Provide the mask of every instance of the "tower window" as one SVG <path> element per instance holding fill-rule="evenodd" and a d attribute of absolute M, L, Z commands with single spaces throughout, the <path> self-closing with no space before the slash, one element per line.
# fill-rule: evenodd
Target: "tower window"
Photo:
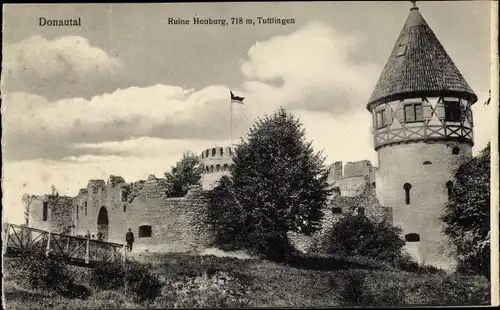
<path fill-rule="evenodd" d="M 342 209 L 339 207 L 333 207 L 332 210 L 332 214 L 340 214 L 342 213 Z"/>
<path fill-rule="evenodd" d="M 216 154 L 216 148 L 213 148 L 212 151 L 212 156 L 215 156 Z"/>
<path fill-rule="evenodd" d="M 453 183 L 452 181 L 448 181 L 446 184 L 448 197 L 449 198 L 451 197 L 453 189 Z"/>
<path fill-rule="evenodd" d="M 455 146 L 455 147 L 452 148 L 452 154 L 454 155 L 458 155 L 460 151 L 460 148 Z"/>
<path fill-rule="evenodd" d="M 386 125 L 385 116 L 385 110 L 381 110 L 376 112 L 376 128 L 381 128 L 385 126 Z"/>
<path fill-rule="evenodd" d="M 48 215 L 48 202 L 43 202 L 43 208 L 42 221 L 47 221 Z"/>
<path fill-rule="evenodd" d="M 127 208 L 126 204 L 124 204 L 123 207 L 123 212 L 126 212 Z"/>
<path fill-rule="evenodd" d="M 216 171 L 219 172 L 220 170 L 220 164 L 217 164 L 216 167 Z"/>
<path fill-rule="evenodd" d="M 408 206 L 410 203 L 410 196 L 411 184 L 407 183 L 405 183 L 403 187 L 405 191 L 405 202 Z"/>
<path fill-rule="evenodd" d="M 206 159 L 209 155 L 209 151 L 208 148 L 205 152 L 205 157 Z"/>
<path fill-rule="evenodd" d="M 405 235 L 405 242 L 420 242 L 420 238 L 419 234 L 415 233 L 410 233 Z"/>
<path fill-rule="evenodd" d="M 152 236 L 152 227 L 149 225 L 144 225 L 139 227 L 138 236 L 139 238 L 150 237 Z"/>
<path fill-rule="evenodd" d="M 221 148 L 220 146 L 220 155 L 222 156 L 224 151 L 222 146 Z"/>
<path fill-rule="evenodd" d="M 423 165 L 430 165 L 433 163 L 429 161 L 425 161 L 424 160 Z"/>
<path fill-rule="evenodd" d="M 420 103 L 415 103 L 413 104 L 407 104 L 404 106 L 405 122 L 414 122 L 423 121 L 423 111 L 422 104 Z"/>
<path fill-rule="evenodd" d="M 407 46 L 406 44 L 402 44 L 400 45 L 399 45 L 397 53 L 397 57 L 400 57 L 405 55 L 407 50 Z"/>
<path fill-rule="evenodd" d="M 79 218 L 79 210 L 80 206 L 78 204 L 76 207 L 76 215 L 77 221 Z"/>
<path fill-rule="evenodd" d="M 85 201 L 84 206 L 84 213 L 86 217 L 87 215 L 87 201 Z"/>
<path fill-rule="evenodd" d="M 376 182 L 372 182 L 372 185 L 375 189 L 376 187 Z"/>
<path fill-rule="evenodd" d="M 446 121 L 455 122 L 460 122 L 461 120 L 461 114 L 460 103 L 458 102 L 446 102 L 445 105 L 445 119 Z"/>
<path fill-rule="evenodd" d="M 228 164 L 224 164 L 223 166 L 223 170 L 226 171 L 228 170 Z"/>

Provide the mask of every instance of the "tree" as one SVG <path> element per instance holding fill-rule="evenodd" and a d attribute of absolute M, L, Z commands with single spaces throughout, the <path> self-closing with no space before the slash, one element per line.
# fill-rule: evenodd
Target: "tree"
<path fill-rule="evenodd" d="M 255 250 L 271 259 L 282 261 L 288 259 L 291 248 L 286 234 L 290 231 L 309 235 L 320 228 L 324 208 L 331 190 L 327 182 L 328 171 L 325 167 L 321 152 L 315 153 L 310 142 L 305 142 L 305 132 L 299 120 L 281 108 L 272 115 L 259 119 L 250 129 L 247 141 L 242 140 L 241 144 L 236 148 L 233 158 L 234 165 L 230 168 L 232 180 L 231 190 L 240 212 L 239 221 L 243 222 L 246 228 L 247 247 Z"/>
<path fill-rule="evenodd" d="M 455 183 L 450 194 L 450 198 L 446 206 L 445 213 L 441 218 L 444 223 L 444 233 L 449 236 L 456 247 L 459 262 L 458 270 L 463 272 L 467 271 L 484 275 L 489 278 L 490 276 L 490 143 L 486 148 L 476 157 L 462 165 L 455 171 Z"/>
<path fill-rule="evenodd" d="M 56 206 L 58 204 L 59 200 L 59 193 L 55 186 L 53 185 L 51 185 L 50 192 L 47 194 L 46 195 L 48 202 L 48 204 L 52 206 Z"/>
<path fill-rule="evenodd" d="M 215 235 L 214 245 L 224 250 L 235 250 L 243 248 L 247 245 L 250 234 L 249 228 L 246 224 L 248 216 L 236 201 L 234 193 L 232 189 L 233 185 L 231 178 L 225 174 L 218 182 L 218 184 L 209 194 L 210 203 L 209 204 L 207 218 L 207 224 L 213 228 Z"/>
<path fill-rule="evenodd" d="M 176 166 L 172 167 L 170 172 L 165 172 L 165 176 L 168 182 L 172 183 L 172 188 L 171 197 L 181 197 L 186 195 L 191 185 L 195 185 L 199 183 L 203 170 L 203 166 L 200 161 L 200 159 L 197 155 L 190 153 L 184 153 L 182 159 L 177 162 Z"/>
<path fill-rule="evenodd" d="M 29 220 L 30 208 L 37 196 L 25 194 L 22 196 L 22 202 L 24 206 L 24 211 L 25 221 L 24 225 L 27 226 L 29 226 Z"/>

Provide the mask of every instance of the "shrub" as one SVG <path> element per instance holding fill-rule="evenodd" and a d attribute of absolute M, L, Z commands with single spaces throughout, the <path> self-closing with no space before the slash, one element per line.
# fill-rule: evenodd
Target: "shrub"
<path fill-rule="evenodd" d="M 393 306 L 404 305 L 406 294 L 401 286 L 395 283 L 389 283 L 385 282 L 373 284 L 368 284 L 367 277 L 366 272 L 359 270 L 350 270 L 341 274 L 340 285 L 340 297 L 344 306 L 361 306 L 374 307 Z"/>
<path fill-rule="evenodd" d="M 45 289 L 61 293 L 66 291 L 75 284 L 65 263 L 52 257 L 46 257 L 43 251 L 37 250 L 33 250 L 22 254 L 18 264 L 19 270 L 27 281 L 28 286 L 33 289 Z"/>
<path fill-rule="evenodd" d="M 151 269 L 151 265 L 146 265 L 133 261 L 128 261 L 125 267 L 125 273 L 124 277 L 125 287 L 125 291 L 132 294 L 134 301 L 149 301 L 153 300 L 161 294 L 161 289 L 163 285 Z"/>
<path fill-rule="evenodd" d="M 166 289 L 168 290 L 168 299 L 174 301 L 172 306 L 176 308 L 229 308 L 244 307 L 249 304 L 249 300 L 245 298 L 246 291 L 241 281 L 236 277 L 226 272 L 217 272 L 211 276 L 206 273 L 200 276 L 185 278 L 181 280 L 171 281 Z"/>
<path fill-rule="evenodd" d="M 419 281 L 410 288 L 414 295 L 414 304 L 431 305 L 431 306 L 442 305 L 452 306 L 465 305 L 485 305 L 490 303 L 490 286 L 486 278 L 480 277 L 467 277 L 456 274 L 454 275 L 436 276 L 426 277 Z"/>
<path fill-rule="evenodd" d="M 394 265 L 397 259 L 401 257 L 403 248 L 406 243 L 400 238 L 401 229 L 382 222 L 374 222 L 362 215 L 346 215 L 333 225 L 333 226 L 327 233 L 325 249 L 328 254 L 338 253 L 342 253 L 348 256 L 364 256 L 377 259 L 388 262 Z"/>
<path fill-rule="evenodd" d="M 94 267 L 90 273 L 90 282 L 92 286 L 101 289 L 105 290 L 112 289 L 117 289 L 123 287 L 124 285 L 125 268 L 121 262 L 103 262 Z"/>

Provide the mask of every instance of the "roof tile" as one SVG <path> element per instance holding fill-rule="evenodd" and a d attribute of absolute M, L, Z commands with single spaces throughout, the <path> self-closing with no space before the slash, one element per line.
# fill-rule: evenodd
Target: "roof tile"
<path fill-rule="evenodd" d="M 453 94 L 470 99 L 473 103 L 477 101 L 477 97 L 418 10 L 415 6 L 411 9 L 408 17 L 370 98 L 367 108 L 378 103 L 408 97 L 409 94 L 415 95 L 419 94 L 424 95 L 439 94 Z M 399 56 L 401 45 L 407 45 L 406 51 L 403 55 Z"/>

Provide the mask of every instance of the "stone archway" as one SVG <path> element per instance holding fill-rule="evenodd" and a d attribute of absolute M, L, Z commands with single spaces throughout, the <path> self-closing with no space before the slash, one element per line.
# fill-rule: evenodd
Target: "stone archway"
<path fill-rule="evenodd" d="M 101 233 L 102 235 L 102 240 L 107 240 L 108 238 L 109 220 L 107 210 L 103 205 L 99 211 L 97 219 L 97 234 Z"/>

